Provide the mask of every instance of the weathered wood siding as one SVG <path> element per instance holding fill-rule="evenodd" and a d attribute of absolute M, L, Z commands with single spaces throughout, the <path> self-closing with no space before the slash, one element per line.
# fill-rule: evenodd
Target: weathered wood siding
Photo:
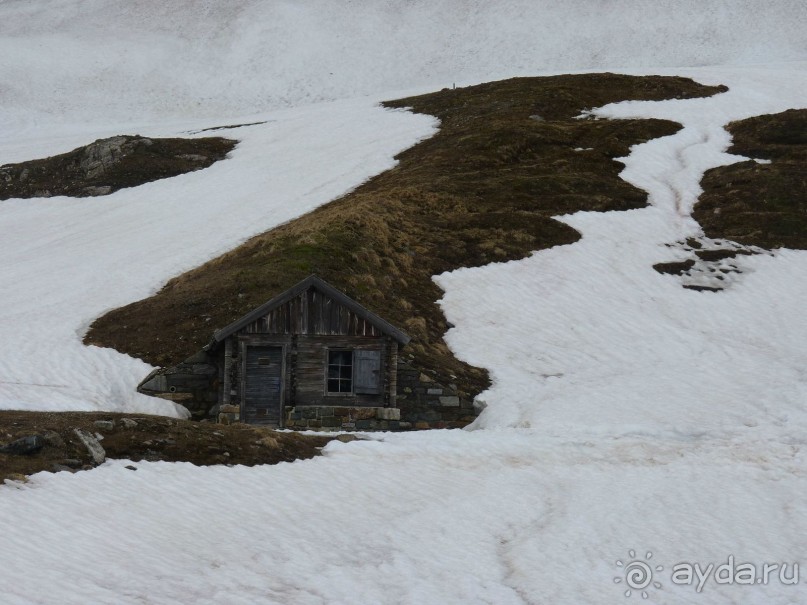
<path fill-rule="evenodd" d="M 282 413 L 282 407 L 288 404 L 291 394 L 289 388 L 292 371 L 292 336 L 262 335 L 253 334 L 235 337 L 232 349 L 238 352 L 238 357 L 232 360 L 231 365 L 234 371 L 231 378 L 232 393 L 230 402 L 244 407 L 247 403 L 245 398 L 246 392 L 247 366 L 250 350 L 265 347 L 280 347 L 282 352 L 282 383 L 280 409 Z"/>
<path fill-rule="evenodd" d="M 388 338 L 381 337 L 337 336 L 318 336 L 302 335 L 296 338 L 296 368 L 294 380 L 295 395 L 293 404 L 297 406 L 316 405 L 351 406 L 385 406 L 387 387 L 387 377 L 382 374 L 379 392 L 374 394 L 366 393 L 361 394 L 327 393 L 326 386 L 327 358 L 329 349 L 372 350 L 380 351 L 382 371 L 389 364 L 388 353 Z"/>
<path fill-rule="evenodd" d="M 230 388 L 229 402 L 241 406 L 243 417 L 247 422 L 261 422 L 247 408 L 261 414 L 261 401 L 266 398 L 253 392 L 257 385 L 250 385 L 248 366 L 251 351 L 262 347 L 277 346 L 282 348 L 282 381 L 280 409 L 288 406 L 387 407 L 395 397 L 389 388 L 394 386 L 396 341 L 349 308 L 314 288 L 310 288 L 250 322 L 227 338 L 232 344 L 224 347 L 238 356 L 227 363 L 230 370 L 226 381 Z M 353 390 L 349 393 L 329 393 L 327 379 L 329 350 L 349 350 L 354 352 Z"/>
<path fill-rule="evenodd" d="M 238 358 L 231 364 L 239 370 L 230 381 L 235 390 L 231 396 L 232 403 L 244 405 L 247 354 L 252 347 L 279 346 L 283 348 L 284 364 L 282 398 L 282 406 L 324 405 L 329 406 L 387 406 L 390 401 L 390 378 L 395 364 L 391 361 L 392 339 L 384 336 L 365 337 L 361 336 L 303 335 L 280 335 L 251 333 L 237 336 L 239 346 L 232 349 L 239 351 Z M 327 392 L 328 349 L 344 349 L 356 351 L 378 351 L 380 355 L 380 368 L 379 385 L 376 393 L 355 393 L 348 394 Z"/>
<path fill-rule="evenodd" d="M 283 373 L 283 346 L 248 346 L 245 350 L 244 406 L 242 412 L 242 418 L 245 422 L 260 424 L 279 424 L 282 415 Z"/>
<path fill-rule="evenodd" d="M 311 288 L 282 305 L 272 310 L 266 315 L 257 319 L 238 332 L 241 334 L 332 335 L 379 337 L 382 335 L 378 328 L 349 309 L 316 289 Z"/>

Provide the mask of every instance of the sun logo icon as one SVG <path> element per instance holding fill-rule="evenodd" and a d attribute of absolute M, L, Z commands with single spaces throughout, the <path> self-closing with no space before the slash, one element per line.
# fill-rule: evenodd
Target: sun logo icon
<path fill-rule="evenodd" d="M 663 566 L 659 565 L 652 567 L 649 562 L 652 558 L 652 552 L 647 552 L 644 560 L 637 559 L 635 550 L 629 550 L 628 553 L 630 559 L 627 563 L 620 560 L 616 560 L 616 566 L 624 571 L 624 576 L 620 576 L 614 577 L 614 583 L 619 584 L 624 581 L 628 589 L 624 592 L 625 597 L 630 597 L 635 590 L 644 599 L 649 598 L 649 593 L 646 589 L 652 585 L 655 589 L 662 589 L 662 584 L 657 581 L 653 581 L 653 572 L 660 572 L 664 570 Z"/>

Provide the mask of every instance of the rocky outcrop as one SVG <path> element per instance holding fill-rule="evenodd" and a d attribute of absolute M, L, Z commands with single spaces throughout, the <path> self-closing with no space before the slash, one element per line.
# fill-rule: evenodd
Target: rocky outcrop
<path fill-rule="evenodd" d="M 43 159 L 0 166 L 0 199 L 61 196 L 84 197 L 107 195 L 121 188 L 131 187 L 205 168 L 224 157 L 236 145 L 235 141 L 216 137 L 192 139 L 153 139 L 140 136 L 123 135 L 99 140 L 67 153 Z"/>

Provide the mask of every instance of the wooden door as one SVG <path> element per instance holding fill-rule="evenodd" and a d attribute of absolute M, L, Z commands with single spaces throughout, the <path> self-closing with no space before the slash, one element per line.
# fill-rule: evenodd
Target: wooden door
<path fill-rule="evenodd" d="M 245 392 L 243 421 L 253 424 L 269 424 L 280 425 L 283 386 L 282 381 L 282 369 L 283 363 L 282 347 L 276 346 L 247 346 L 245 360 Z"/>

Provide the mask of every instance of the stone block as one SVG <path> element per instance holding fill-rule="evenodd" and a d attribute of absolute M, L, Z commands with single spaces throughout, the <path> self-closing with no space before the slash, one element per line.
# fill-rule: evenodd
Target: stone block
<path fill-rule="evenodd" d="M 96 420 L 93 424 L 96 428 L 103 431 L 110 432 L 114 430 L 115 426 L 115 421 L 100 420 Z"/>
<path fill-rule="evenodd" d="M 375 423 L 368 419 L 363 419 L 355 421 L 355 428 L 358 430 L 368 430 L 372 428 Z"/>
<path fill-rule="evenodd" d="M 333 407 L 321 407 L 319 408 L 318 409 L 318 417 L 330 416 L 334 416 L 335 412 Z"/>
<path fill-rule="evenodd" d="M 400 408 L 376 408 L 376 418 L 380 420 L 392 420 L 399 421 L 401 416 L 400 415 Z"/>
<path fill-rule="evenodd" d="M 426 373 L 421 373 L 419 377 L 419 381 L 423 383 L 432 383 L 435 381 L 430 377 L 425 374 Z"/>
<path fill-rule="evenodd" d="M 459 407 L 460 403 L 459 397 L 455 396 L 445 396 L 439 398 L 440 405 L 446 407 Z"/>
<path fill-rule="evenodd" d="M 442 395 L 443 393 L 443 389 L 441 388 L 430 388 L 426 390 L 426 394 L 429 395 Z"/>
<path fill-rule="evenodd" d="M 342 426 L 343 422 L 341 417 L 333 416 L 327 416 L 321 418 L 321 426 L 327 428 L 336 428 Z"/>
<path fill-rule="evenodd" d="M 361 420 L 372 419 L 376 417 L 376 412 L 377 408 L 372 407 L 368 408 L 355 408 L 352 412 L 352 417 L 356 420 Z"/>
<path fill-rule="evenodd" d="M 429 423 L 424 421 L 419 421 L 415 423 L 414 428 L 420 430 L 430 429 L 431 428 Z"/>
<path fill-rule="evenodd" d="M 314 407 L 306 407 L 301 409 L 303 419 L 314 419 L 318 417 L 318 408 Z"/>

